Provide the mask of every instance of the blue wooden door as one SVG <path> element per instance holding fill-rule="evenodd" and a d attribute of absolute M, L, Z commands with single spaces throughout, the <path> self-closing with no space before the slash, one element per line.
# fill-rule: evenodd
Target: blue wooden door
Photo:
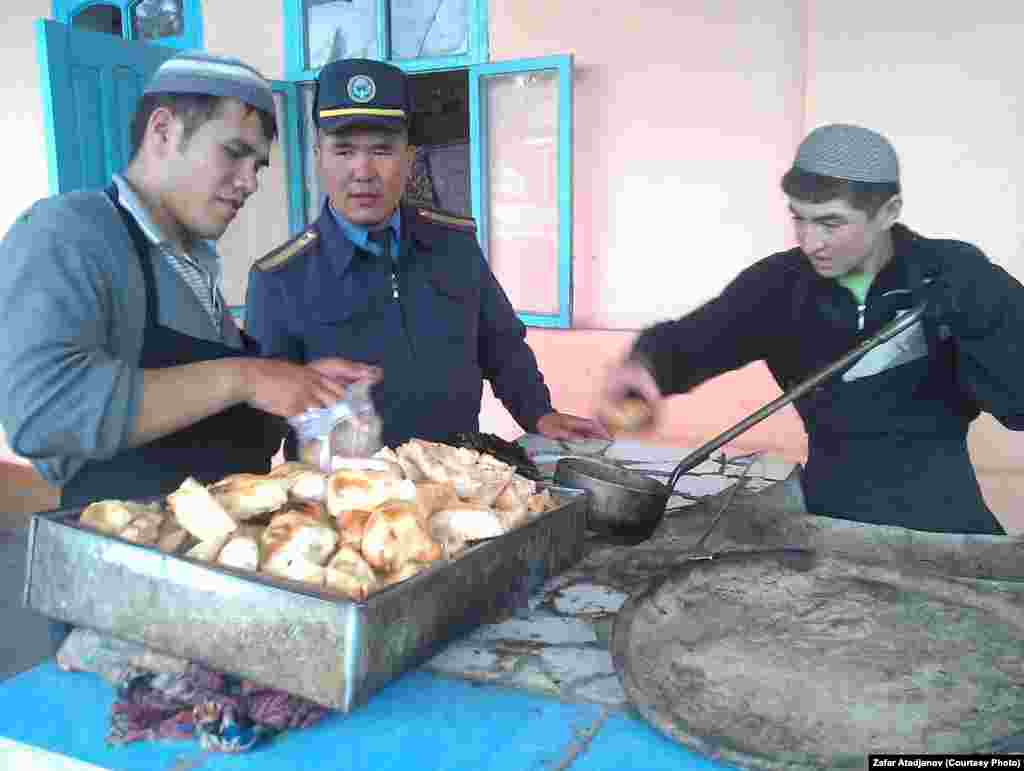
<path fill-rule="evenodd" d="M 123 170 L 130 157 L 129 123 L 137 101 L 147 80 L 164 60 L 176 53 L 174 48 L 128 41 L 106 34 L 70 29 L 67 25 L 48 20 L 38 20 L 36 27 L 48 157 L 50 191 L 55 194 L 77 189 L 105 187 L 113 173 Z"/>

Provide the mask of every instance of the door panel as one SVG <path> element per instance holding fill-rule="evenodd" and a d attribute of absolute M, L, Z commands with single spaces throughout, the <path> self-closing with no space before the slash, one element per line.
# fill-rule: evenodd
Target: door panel
<path fill-rule="evenodd" d="M 144 85 L 159 65 L 176 51 L 168 47 L 126 41 L 104 34 L 71 29 L 65 24 L 41 19 L 36 25 L 51 188 L 52 193 L 107 185 L 112 173 L 121 171 L 127 162 L 130 151 L 129 121 Z"/>

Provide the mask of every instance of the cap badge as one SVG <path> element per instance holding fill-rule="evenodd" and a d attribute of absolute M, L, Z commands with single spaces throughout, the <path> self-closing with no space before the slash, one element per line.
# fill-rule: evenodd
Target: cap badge
<path fill-rule="evenodd" d="M 372 101 L 376 92 L 376 87 L 373 79 L 366 75 L 355 75 L 348 80 L 347 91 L 348 95 L 353 102 L 360 103 L 367 103 Z"/>

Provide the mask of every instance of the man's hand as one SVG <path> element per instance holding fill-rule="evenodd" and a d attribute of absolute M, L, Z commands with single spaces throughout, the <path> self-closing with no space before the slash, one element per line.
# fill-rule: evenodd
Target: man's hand
<path fill-rule="evenodd" d="M 327 377 L 340 383 L 347 385 L 357 382 L 366 381 L 373 383 L 379 382 L 382 378 L 384 371 L 379 367 L 336 357 L 321 358 L 309 363 L 307 366 Z"/>
<path fill-rule="evenodd" d="M 366 378 L 380 379 L 380 369 L 339 359 L 323 359 L 313 364 L 304 366 L 277 359 L 248 359 L 245 369 L 243 392 L 243 401 L 266 412 L 284 417 L 290 417 L 311 408 L 324 408 L 334 404 L 343 398 L 348 384 Z"/>
<path fill-rule="evenodd" d="M 653 428 L 657 423 L 662 394 L 650 370 L 640 362 L 627 360 L 607 374 L 599 395 L 599 402 L 597 411 L 598 419 L 614 434 L 622 432 L 635 432 Z"/>
<path fill-rule="evenodd" d="M 551 412 L 541 417 L 537 422 L 537 432 L 548 438 L 559 440 L 601 439 L 607 440 L 612 438 L 603 426 L 593 420 L 558 412 Z"/>

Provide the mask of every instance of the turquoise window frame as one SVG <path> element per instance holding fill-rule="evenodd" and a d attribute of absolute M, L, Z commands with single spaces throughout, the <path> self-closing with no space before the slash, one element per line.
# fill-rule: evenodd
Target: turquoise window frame
<path fill-rule="evenodd" d="M 557 162 L 559 225 L 558 278 L 558 314 L 519 313 L 519 318 L 529 327 L 570 328 L 572 319 L 572 240 L 573 236 L 572 153 L 572 55 L 553 56 L 472 66 L 469 70 L 471 173 L 472 203 L 473 215 L 478 224 L 478 239 L 487 257 L 489 214 L 484 193 L 488 188 L 486 135 L 487 131 L 487 116 L 482 104 L 481 81 L 488 76 L 546 70 L 557 70 L 559 77 L 559 129 Z"/>
<path fill-rule="evenodd" d="M 469 19 L 469 52 L 458 56 L 395 60 L 390 59 L 390 39 L 389 0 L 376 0 L 377 10 L 377 29 L 378 51 L 374 58 L 391 63 L 410 73 L 464 68 L 474 64 L 487 62 L 489 53 L 487 0 L 470 0 Z M 315 80 L 320 69 L 306 68 L 307 33 L 303 8 L 303 0 L 283 0 L 285 68 L 285 79 L 298 82 Z"/>
<path fill-rule="evenodd" d="M 289 229 L 292 235 L 296 235 L 306 227 L 305 210 L 305 186 L 303 182 L 304 167 L 302 154 L 305 146 L 302 127 L 304 122 L 299 112 L 301 105 L 299 97 L 299 87 L 297 83 L 271 80 L 273 91 L 284 96 L 285 126 L 278 125 L 279 136 L 278 141 L 284 146 L 285 174 L 288 192 L 288 213 Z"/>
<path fill-rule="evenodd" d="M 180 49 L 202 49 L 204 45 L 201 0 L 182 0 L 184 34 L 178 37 L 139 41 Z M 96 5 L 114 5 L 120 8 L 122 19 L 122 37 L 126 40 L 136 40 L 132 35 L 130 9 L 139 0 L 53 0 L 53 16 L 54 20 L 70 25 L 73 18 L 88 7 Z"/>

